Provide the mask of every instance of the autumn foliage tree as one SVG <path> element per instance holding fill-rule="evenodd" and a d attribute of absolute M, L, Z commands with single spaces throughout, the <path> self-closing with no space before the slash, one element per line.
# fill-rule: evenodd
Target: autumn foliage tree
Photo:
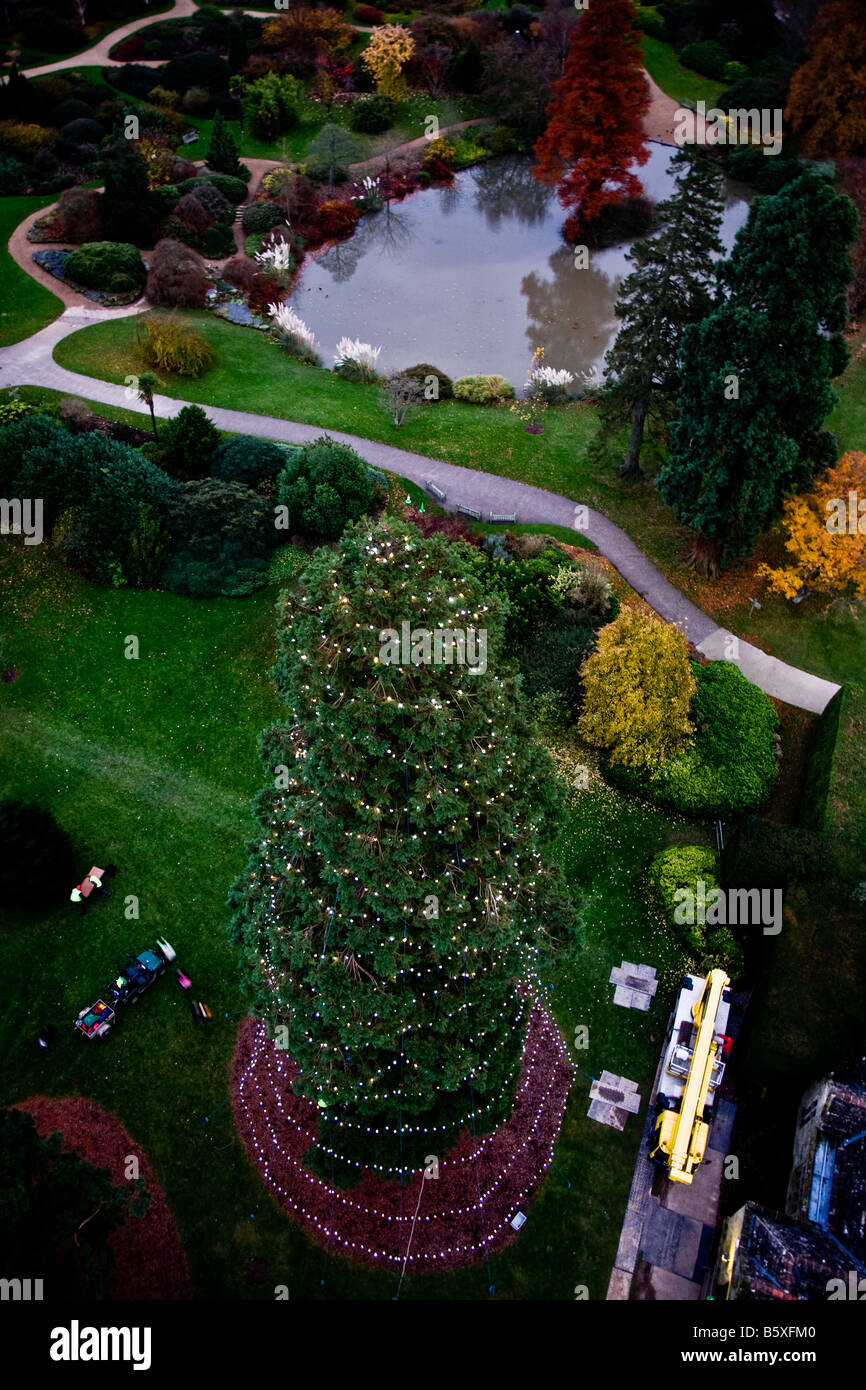
<path fill-rule="evenodd" d="M 585 661 L 581 671 L 584 687 L 584 706 L 578 722 L 578 732 L 591 745 L 606 749 L 612 763 L 652 771 L 684 747 L 692 732 L 690 704 L 697 687 L 689 662 L 687 640 L 677 627 L 624 608 L 615 620 L 599 631 L 597 650 Z"/>
<path fill-rule="evenodd" d="M 318 10 L 302 7 L 294 8 L 265 24 L 262 33 L 262 43 L 265 49 L 278 50 L 285 57 L 288 70 L 299 76 L 308 75 L 314 71 L 318 60 L 324 54 L 348 51 L 355 39 L 355 33 L 335 9 L 329 8 Z"/>
<path fill-rule="evenodd" d="M 391 100 L 401 100 L 406 94 L 406 82 L 402 69 L 415 52 L 415 42 L 410 32 L 399 25 L 389 24 L 375 28 L 362 55 L 362 62 L 372 76 L 379 94 Z"/>
<path fill-rule="evenodd" d="M 806 60 L 792 77 L 786 114 L 793 132 L 799 136 L 803 152 L 810 157 L 834 157 L 866 153 L 866 28 L 861 0 L 830 0 L 819 12 L 809 36 Z"/>
<path fill-rule="evenodd" d="M 775 569 L 766 564 L 760 565 L 756 574 L 766 580 L 770 590 L 791 599 L 810 592 L 830 598 L 866 599 L 866 453 L 852 451 L 843 455 L 836 466 L 825 474 L 811 490 L 785 500 L 781 525 L 786 534 L 785 547 L 791 562 Z"/>
<path fill-rule="evenodd" d="M 570 213 L 562 230 L 567 240 L 574 241 L 607 207 L 640 197 L 643 186 L 631 166 L 645 164 L 650 156 L 643 132 L 643 120 L 650 100 L 631 0 L 600 0 L 583 13 L 571 39 L 562 77 L 553 84 L 554 99 L 548 109 L 548 126 L 535 145 L 537 163 L 533 172 L 540 183 L 556 184 L 559 200 Z"/>

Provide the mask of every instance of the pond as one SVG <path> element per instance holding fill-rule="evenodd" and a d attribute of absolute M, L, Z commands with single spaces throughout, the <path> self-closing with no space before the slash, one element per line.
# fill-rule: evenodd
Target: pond
<path fill-rule="evenodd" d="M 616 334 L 614 307 L 619 283 L 630 267 L 625 258 L 630 243 L 591 253 L 589 269 L 576 269 L 574 251 L 561 240 L 560 230 L 565 214 L 553 191 L 534 182 L 529 156 L 503 156 L 456 175 L 452 187 L 426 189 L 361 220 L 353 237 L 306 262 L 290 302 L 315 333 L 324 365 L 331 368 L 337 341 L 344 335 L 380 346 L 379 370 L 396 370 L 420 362 L 432 363 L 453 378 L 474 373 L 501 373 L 520 391 L 535 347 L 544 347 L 546 365 L 572 371 L 576 385 L 603 368 L 604 355 Z M 670 193 L 674 180 L 667 167 L 675 149 L 653 143 L 649 162 L 639 171 L 647 195 L 659 201 Z M 728 248 L 748 214 L 747 189 L 728 183 L 722 237 Z"/>

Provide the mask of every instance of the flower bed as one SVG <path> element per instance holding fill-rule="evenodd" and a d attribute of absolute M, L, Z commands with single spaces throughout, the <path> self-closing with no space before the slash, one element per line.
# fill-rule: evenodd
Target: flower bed
<path fill-rule="evenodd" d="M 294 1094 L 291 1084 L 298 1071 L 289 1054 L 268 1040 L 264 1023 L 248 1018 L 240 1026 L 232 1071 L 231 1090 L 236 1121 L 247 1150 L 284 1212 L 320 1243 L 350 1259 L 382 1268 L 406 1264 L 417 1272 L 469 1266 L 512 1243 L 517 1235 L 510 1223 L 519 1209 L 524 1213 L 551 1162 L 574 1070 L 558 1027 L 537 1001 L 531 1010 L 520 1078 L 511 1117 L 491 1134 L 475 1137 L 464 1128 L 455 1147 L 438 1158 L 438 1179 L 428 1182 L 420 1171 L 404 1184 L 379 1177 L 371 1168 L 360 1168 L 358 1184 L 348 1192 L 332 1185 L 304 1167 L 304 1157 L 317 1142 L 317 1105 Z"/>
<path fill-rule="evenodd" d="M 73 253 L 72 249 L 53 248 L 34 252 L 33 259 L 40 267 L 78 293 L 103 307 L 118 307 L 134 303 L 142 297 L 143 289 L 127 294 L 109 294 L 102 291 L 87 288 L 70 279 L 66 274 L 65 268 L 69 258 Z M 147 270 L 147 262 L 143 262 Z"/>
<path fill-rule="evenodd" d="M 125 1186 L 128 1155 L 138 1156 L 141 1177 L 152 1197 L 144 1216 L 130 1218 L 109 1237 L 115 1263 L 104 1296 L 109 1299 L 186 1300 L 193 1296 L 187 1263 L 169 1206 L 144 1153 L 117 1119 L 93 1101 L 79 1097 L 34 1097 L 13 1106 L 30 1114 L 39 1133 L 44 1137 L 60 1131 L 64 1150 L 101 1168 L 107 1168 L 115 1186 Z"/>
<path fill-rule="evenodd" d="M 218 277 L 215 285 L 206 292 L 204 307 L 230 322 L 242 326 L 246 326 L 261 330 L 269 330 L 272 326 L 270 318 L 261 316 L 252 312 L 247 302 L 247 296 Z"/>

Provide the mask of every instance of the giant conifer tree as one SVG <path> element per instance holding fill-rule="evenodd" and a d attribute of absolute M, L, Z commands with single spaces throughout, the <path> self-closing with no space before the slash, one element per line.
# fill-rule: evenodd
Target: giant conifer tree
<path fill-rule="evenodd" d="M 670 421 L 675 411 L 678 386 L 677 354 L 685 325 L 700 321 L 711 308 L 714 277 L 713 257 L 723 250 L 718 236 L 723 208 L 722 177 L 719 168 L 694 148 L 684 148 L 674 156 L 670 166 L 677 176 L 673 196 L 658 206 L 660 230 L 652 239 L 636 243 L 627 257 L 636 267 L 622 284 L 615 309 L 621 324 L 615 343 L 607 355 L 605 377 L 608 388 L 601 413 L 608 428 L 631 421 L 630 440 L 621 473 L 625 476 L 639 476 L 641 450 L 646 423 Z"/>
<path fill-rule="evenodd" d="M 819 175 L 810 173 L 790 183 L 776 195 L 755 199 L 729 259 L 719 267 L 719 279 L 728 296 L 704 321 L 685 330 L 681 358 L 680 417 L 673 430 L 671 449 L 656 484 L 681 521 L 699 533 L 691 559 L 707 567 L 749 551 L 756 536 L 779 516 L 785 494 L 806 486 L 836 458 L 835 438 L 821 426 L 837 400 L 829 381 L 845 367 L 847 352 L 842 335 L 846 320 L 846 290 L 852 276 L 847 248 L 857 232 L 854 206 Z"/>
<path fill-rule="evenodd" d="M 556 904 L 558 936 L 569 913 L 568 901 L 539 859 L 539 842 L 552 830 L 555 792 L 549 756 L 534 741 L 512 665 L 502 657 L 503 613 L 471 574 L 471 552 L 438 536 L 425 540 L 410 523 L 360 521 L 347 529 L 336 552 L 318 550 L 304 573 L 302 597 L 284 595 L 275 680 L 288 709 L 287 724 L 262 735 L 261 752 L 272 783 L 257 800 L 261 838 L 233 892 L 233 940 L 243 947 L 246 988 L 256 1014 L 288 1029 L 287 1048 L 302 1070 L 295 1089 L 323 1106 L 323 1121 L 400 1134 L 403 1157 L 426 1124 L 448 1125 L 476 1114 L 492 1123 L 507 1107 L 519 1065 L 530 996 L 516 985 L 529 976 Z M 385 628 L 401 633 L 404 621 L 413 631 L 451 628 L 487 630 L 487 671 L 457 664 L 380 661 Z"/>
<path fill-rule="evenodd" d="M 650 100 L 634 18 L 633 0 L 593 0 L 572 34 L 562 76 L 553 85 L 554 98 L 548 109 L 548 126 L 534 147 L 537 160 L 534 172 L 540 182 L 555 183 L 561 204 L 571 212 L 562 229 L 567 240 L 574 242 L 607 206 L 639 197 L 643 188 L 631 165 L 643 165 L 649 157 L 642 124 Z"/>

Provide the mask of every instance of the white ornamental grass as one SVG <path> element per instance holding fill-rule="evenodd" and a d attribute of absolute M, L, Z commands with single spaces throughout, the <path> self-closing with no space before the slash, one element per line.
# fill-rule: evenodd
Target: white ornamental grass
<path fill-rule="evenodd" d="M 573 382 L 574 378 L 572 373 L 564 369 L 558 369 L 545 366 L 534 370 L 529 373 L 530 380 L 543 386 L 556 387 L 565 387 Z"/>
<path fill-rule="evenodd" d="M 359 200 L 379 194 L 379 177 L 373 178 L 368 175 L 362 181 L 360 186 L 363 192 L 355 196 Z"/>
<path fill-rule="evenodd" d="M 279 272 L 286 272 L 291 268 L 290 251 L 290 244 L 284 239 L 274 245 L 256 254 L 255 258 L 257 262 Z"/>
<path fill-rule="evenodd" d="M 338 342 L 334 360 L 335 367 L 340 367 L 348 361 L 371 370 L 375 370 L 382 348 L 343 336 Z"/>
<path fill-rule="evenodd" d="M 291 306 L 284 303 L 276 304 L 271 303 L 268 307 L 268 311 L 276 326 L 283 332 L 294 339 L 300 346 L 312 353 L 315 349 L 316 339 L 314 334 Z"/>

